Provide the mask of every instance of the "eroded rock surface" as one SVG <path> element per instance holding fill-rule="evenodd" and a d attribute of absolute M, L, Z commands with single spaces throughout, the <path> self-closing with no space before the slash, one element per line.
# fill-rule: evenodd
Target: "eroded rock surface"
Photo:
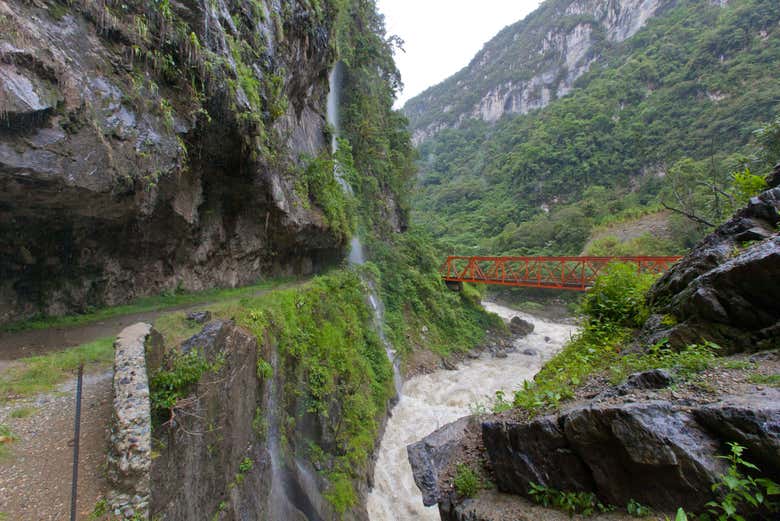
<path fill-rule="evenodd" d="M 327 151 L 325 109 L 332 54 L 332 21 L 303 3 L 230 0 L 171 2 L 169 15 L 155 2 L 36 1 L 0 0 L 0 323 L 40 314 L 56 315 L 122 303 L 140 296 L 179 289 L 192 290 L 248 284 L 266 276 L 308 274 L 337 257 L 345 246 L 343 236 L 329 226 L 322 210 L 296 190 L 305 160 Z M 387 222 L 400 226 L 402 210 L 388 197 L 385 203 Z"/>
<path fill-rule="evenodd" d="M 748 206 L 706 238 L 657 282 L 648 294 L 649 302 L 658 313 L 673 316 L 678 324 L 666 327 L 658 314 L 646 323 L 642 338 L 643 343 L 653 343 L 667 337 L 674 346 L 682 346 L 707 340 L 715 342 L 730 352 L 776 347 L 780 341 L 780 303 L 776 296 L 780 294 L 780 237 L 776 228 L 780 218 L 780 187 L 775 187 L 752 199 Z"/>

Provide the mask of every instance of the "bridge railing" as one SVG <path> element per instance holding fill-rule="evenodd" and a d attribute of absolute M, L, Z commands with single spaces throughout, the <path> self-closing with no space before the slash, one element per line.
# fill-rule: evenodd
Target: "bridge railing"
<path fill-rule="evenodd" d="M 449 256 L 441 269 L 442 278 L 449 284 L 467 282 L 522 287 L 532 287 L 567 290 L 583 291 L 592 286 L 599 273 L 604 267 L 613 262 L 634 264 L 639 272 L 661 273 L 666 271 L 682 257 L 674 256 L 652 257 L 648 256 L 618 257 L 597 257 L 591 256 L 573 257 L 519 257 Z"/>

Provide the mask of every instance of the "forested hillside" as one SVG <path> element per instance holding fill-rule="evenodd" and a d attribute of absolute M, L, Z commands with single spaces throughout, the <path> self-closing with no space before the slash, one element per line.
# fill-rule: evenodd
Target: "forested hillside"
<path fill-rule="evenodd" d="M 734 0 L 727 3 L 684 0 L 655 13 L 634 36 L 591 50 L 591 69 L 577 80 L 572 91 L 541 109 L 518 115 L 505 115 L 497 122 L 465 118 L 457 128 L 447 128 L 420 142 L 421 171 L 415 205 L 416 218 L 458 252 L 580 254 L 594 227 L 603 240 L 597 253 L 615 253 L 606 225 L 672 207 L 661 215 L 667 222 L 664 233 L 635 234 L 628 248 L 637 253 L 677 252 L 725 217 L 762 183 L 753 174 L 764 174 L 778 157 L 766 146 L 779 131 L 775 116 L 780 110 L 780 13 L 773 0 Z M 544 23 L 542 15 L 561 2 L 547 2 L 524 23 L 514 26 L 523 36 L 531 30 L 527 23 Z M 504 67 L 523 78 L 523 67 Z M 510 40 L 509 28 L 496 38 Z M 419 100 L 411 100 L 405 110 L 419 106 Z M 511 56 L 523 66 L 524 56 Z M 454 84 L 448 80 L 438 90 Z"/>

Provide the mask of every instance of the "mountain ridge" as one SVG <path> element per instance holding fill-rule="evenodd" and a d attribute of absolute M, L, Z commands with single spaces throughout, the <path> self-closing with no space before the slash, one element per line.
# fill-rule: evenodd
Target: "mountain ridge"
<path fill-rule="evenodd" d="M 577 80 L 601 58 L 606 48 L 621 43 L 641 29 L 649 19 L 674 4 L 675 0 L 552 0 L 544 3 L 524 19 L 506 27 L 484 45 L 467 66 L 449 78 L 409 100 L 402 109 L 410 120 L 414 143 L 418 144 L 445 128 L 459 127 L 466 119 L 480 119 L 493 123 L 506 114 L 524 114 L 547 105 L 569 93 Z"/>

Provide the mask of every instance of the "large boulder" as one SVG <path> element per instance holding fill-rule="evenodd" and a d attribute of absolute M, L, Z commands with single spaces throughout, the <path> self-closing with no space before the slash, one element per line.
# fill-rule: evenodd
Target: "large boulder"
<path fill-rule="evenodd" d="M 445 426 L 419 441 L 407 447 L 408 457 L 412 467 L 415 483 L 422 493 L 424 506 L 430 506 L 434 505 L 442 500 L 439 484 L 442 473 L 454 463 L 452 459 L 455 451 L 467 429 L 474 419 L 470 417 L 466 417 Z"/>
<path fill-rule="evenodd" d="M 515 335 L 526 336 L 534 331 L 535 327 L 534 324 L 515 315 L 510 321 L 509 326 L 510 331 Z"/>
<path fill-rule="evenodd" d="M 727 442 L 738 442 L 747 448 L 746 460 L 758 463 L 764 475 L 777 479 L 780 474 L 780 390 L 772 388 L 739 395 L 728 395 L 713 403 L 648 399 L 625 404 L 609 398 L 569 406 L 556 414 L 528 419 L 495 416 L 482 422 L 482 442 L 498 492 L 528 497 L 531 482 L 565 491 L 593 492 L 606 504 L 625 505 L 632 499 L 662 511 L 672 511 L 682 507 L 689 511 L 701 512 L 713 497 L 712 487 L 726 470 L 727 462 L 718 456 L 728 452 Z M 472 519 L 464 512 L 474 510 L 479 502 L 465 501 L 454 493 L 447 479 L 460 449 L 464 446 L 467 422 L 463 420 L 442 428 L 409 448 L 410 462 L 427 505 L 438 501 L 443 519 Z M 492 519 L 489 515 L 473 519 Z"/>
<path fill-rule="evenodd" d="M 780 302 L 776 297 L 780 292 L 780 238 L 776 228 L 780 220 L 780 187 L 775 187 L 752 199 L 748 206 L 708 236 L 683 259 L 659 279 L 648 294 L 648 302 L 657 314 L 646 323 L 640 338 L 642 343 L 652 343 L 667 338 L 675 347 L 707 340 L 718 343 L 727 352 L 737 352 L 749 349 L 777 347 L 780 336 Z M 665 315 L 674 317 L 673 325 L 660 318 Z"/>
<path fill-rule="evenodd" d="M 719 442 L 698 425 L 690 414 L 665 401 L 632 404 L 596 405 L 575 408 L 557 415 L 533 420 L 529 422 L 517 421 L 484 422 L 483 437 L 499 491 L 526 495 L 532 482 L 562 490 L 594 492 L 609 503 L 623 505 L 633 499 L 657 508 L 672 509 L 682 506 L 698 511 L 711 499 L 710 488 L 724 469 L 723 462 L 716 457 Z"/>

